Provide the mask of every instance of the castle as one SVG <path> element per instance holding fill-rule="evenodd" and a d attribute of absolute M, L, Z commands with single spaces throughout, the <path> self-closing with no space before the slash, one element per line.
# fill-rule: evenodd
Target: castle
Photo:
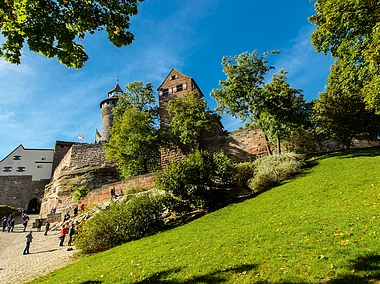
<path fill-rule="evenodd" d="M 54 149 L 25 149 L 21 144 L 5 158 L 0 163 L 1 170 L 0 175 L 0 203 L 31 211 L 40 211 L 41 216 L 46 217 L 52 208 L 56 208 L 57 212 L 63 212 L 71 209 L 73 205 L 72 190 L 83 185 L 90 189 L 90 193 L 79 201 L 87 204 L 105 201 L 109 198 L 109 189 L 113 186 L 117 191 L 129 186 L 153 187 L 153 174 L 135 177 L 125 181 L 120 181 L 118 169 L 105 159 L 105 148 L 101 143 L 89 144 L 81 144 L 57 140 Z M 223 132 L 221 126 L 213 137 L 206 138 L 200 147 L 211 152 L 223 151 L 229 158 L 235 162 L 247 161 L 266 154 L 266 143 L 261 129 L 241 129 L 228 133 Z M 171 118 L 167 110 L 167 105 L 170 100 L 179 98 L 188 91 L 196 92 L 201 98 L 203 94 L 193 78 L 186 76 L 173 68 L 158 89 L 160 113 L 160 128 L 169 127 Z M 118 83 L 109 93 L 107 97 L 99 103 L 102 120 L 102 132 L 103 144 L 110 140 L 109 130 L 113 122 L 112 110 L 117 104 L 120 96 L 123 92 Z M 182 159 L 186 154 L 184 150 L 177 147 L 161 148 L 161 165 L 164 166 L 173 161 Z M 368 142 L 359 146 L 372 146 L 376 145 Z"/>

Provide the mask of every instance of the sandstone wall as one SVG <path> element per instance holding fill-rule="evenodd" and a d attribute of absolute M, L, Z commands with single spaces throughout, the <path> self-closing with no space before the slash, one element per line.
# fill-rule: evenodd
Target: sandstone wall
<path fill-rule="evenodd" d="M 150 189 L 154 187 L 154 174 L 152 173 L 150 174 L 142 175 L 135 177 L 122 181 L 110 184 L 104 185 L 100 188 L 91 191 L 87 196 L 80 199 L 79 204 L 85 204 L 88 209 L 96 205 L 101 205 L 99 204 L 107 203 L 110 199 L 110 191 L 113 187 L 117 195 L 121 195 L 121 192 L 126 193 L 128 188 L 137 187 L 141 187 L 146 189 Z"/>
<path fill-rule="evenodd" d="M 211 153 L 222 151 L 234 162 L 241 162 L 253 160 L 256 158 L 267 154 L 265 138 L 263 132 L 259 129 L 240 129 L 225 135 L 220 135 L 210 138 L 204 139 L 199 148 L 213 152 Z M 186 155 L 187 151 L 175 146 L 171 147 L 161 148 L 161 166 L 164 167 L 174 161 L 182 160 Z"/>
<path fill-rule="evenodd" d="M 222 150 L 233 162 L 241 162 L 254 160 L 256 158 L 267 154 L 266 143 L 263 132 L 259 129 L 240 129 L 235 131 L 231 132 L 227 135 L 223 136 L 220 135 L 212 138 L 207 139 L 202 142 L 201 148 L 207 150 L 211 152 L 217 152 Z"/>
<path fill-rule="evenodd" d="M 42 204 L 40 214 L 43 218 L 46 218 L 52 208 L 55 208 L 57 213 L 62 213 L 62 217 L 66 211 L 70 211 L 71 214 L 76 205 L 85 204 L 87 208 L 91 208 L 97 205 L 101 205 L 105 203 L 109 202 L 110 196 L 110 192 L 111 188 L 115 188 L 115 193 L 119 195 L 121 193 L 121 189 L 125 194 L 128 188 L 135 187 L 140 187 L 149 189 L 154 187 L 154 174 L 146 174 L 148 175 L 143 175 L 118 182 L 110 183 L 101 186 L 90 191 L 87 196 L 80 199 L 79 202 L 74 201 L 72 195 L 70 191 L 61 191 L 59 190 L 53 194 L 45 194 L 43 203 Z"/>
<path fill-rule="evenodd" d="M 45 186 L 49 183 L 49 180 L 32 181 L 32 176 L 0 176 L 0 204 L 5 204 L 17 208 L 24 208 L 24 205 L 29 203 L 30 199 L 37 198 L 39 201 L 43 195 Z"/>
<path fill-rule="evenodd" d="M 64 174 L 67 169 L 75 169 L 89 167 L 103 167 L 101 166 L 114 167 L 110 163 L 105 161 L 105 154 L 106 148 L 101 144 L 76 144 L 78 145 L 73 145 L 61 161 L 54 172 L 52 180 L 57 180 L 60 176 Z"/>

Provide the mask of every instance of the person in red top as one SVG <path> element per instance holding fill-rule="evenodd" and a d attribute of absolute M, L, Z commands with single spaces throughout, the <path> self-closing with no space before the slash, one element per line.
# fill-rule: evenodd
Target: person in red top
<path fill-rule="evenodd" d="M 64 225 L 62 225 L 62 227 L 60 231 L 60 242 L 59 246 L 63 246 L 64 241 L 66 234 L 68 230 L 68 228 Z"/>

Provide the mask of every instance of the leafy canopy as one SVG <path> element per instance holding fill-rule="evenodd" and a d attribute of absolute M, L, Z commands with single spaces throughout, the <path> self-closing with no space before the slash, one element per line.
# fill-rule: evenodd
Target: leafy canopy
<path fill-rule="evenodd" d="M 205 99 L 200 97 L 195 92 L 188 92 L 181 97 L 181 98 L 169 101 L 168 106 L 168 113 L 172 116 L 171 125 L 171 131 L 178 137 L 180 142 L 185 145 L 190 145 L 193 149 L 197 149 L 200 141 L 201 135 L 214 129 L 220 117 L 213 112 L 207 109 L 207 103 Z"/>
<path fill-rule="evenodd" d="M 368 107 L 380 114 L 380 0 L 316 0 L 315 5 L 316 15 L 309 17 L 309 21 L 314 24 L 316 29 L 311 36 L 311 40 L 317 52 L 322 52 L 324 55 L 330 52 L 333 57 L 340 59 L 342 82 L 342 87 L 349 92 L 353 90 L 359 89 L 363 95 Z"/>
<path fill-rule="evenodd" d="M 280 136 L 285 136 L 285 131 L 290 132 L 289 128 L 293 127 L 300 122 L 300 115 L 302 114 L 305 102 L 299 91 L 291 88 L 286 81 L 286 72 L 282 70 L 274 76 L 270 83 L 265 83 L 265 76 L 273 67 L 268 65 L 266 58 L 269 54 L 278 54 L 278 51 L 272 51 L 260 56 L 255 51 L 251 53 L 246 52 L 236 56 L 226 56 L 222 58 L 223 71 L 228 78 L 224 81 L 220 81 L 221 89 L 214 89 L 210 95 L 218 102 L 217 110 L 221 112 L 226 112 L 236 117 L 240 117 L 243 121 L 248 120 L 251 125 L 258 127 L 262 129 L 268 142 L 268 135 L 276 135 L 279 143 Z M 267 147 L 269 154 L 271 148 Z"/>
<path fill-rule="evenodd" d="M 380 117 L 372 111 L 365 108 L 365 104 L 360 90 L 348 92 L 343 86 L 341 73 L 344 71 L 338 59 L 330 69 L 330 74 L 327 80 L 328 84 L 323 92 L 319 94 L 319 99 L 314 101 L 314 107 L 316 114 L 318 129 L 327 135 L 334 137 L 345 146 L 348 150 L 354 137 L 360 137 L 368 139 L 376 139 L 380 132 Z"/>
<path fill-rule="evenodd" d="M 0 31 L 6 40 L 0 49 L 0 57 L 14 64 L 20 64 L 21 52 L 26 40 L 30 50 L 41 54 L 48 58 L 57 57 L 61 63 L 69 67 L 82 68 L 88 57 L 81 42 L 88 33 L 93 34 L 97 31 L 106 30 L 110 42 L 119 47 L 131 44 L 134 38 L 133 34 L 129 31 L 130 23 L 130 17 L 138 13 L 138 3 L 144 0 L 42 0 L 6 0 L 0 2 Z"/>
<path fill-rule="evenodd" d="M 121 171 L 122 177 L 127 178 L 131 176 L 148 173 L 158 168 L 160 159 L 159 152 L 158 132 L 155 122 L 158 113 L 157 108 L 153 103 L 155 102 L 153 94 L 153 88 L 151 82 L 145 85 L 141 82 L 133 82 L 128 85 L 126 91 L 119 99 L 118 105 L 113 109 L 114 118 L 112 127 L 110 130 L 111 137 L 109 141 L 106 145 L 106 157 L 117 165 Z"/>
<path fill-rule="evenodd" d="M 278 153 L 281 153 L 280 140 L 289 137 L 293 134 L 298 131 L 298 129 L 304 125 L 307 117 L 307 104 L 300 90 L 291 88 L 287 82 L 286 71 L 283 69 L 273 76 L 272 81 L 263 87 L 263 98 L 261 120 L 260 124 L 263 130 L 271 136 L 277 138 Z"/>

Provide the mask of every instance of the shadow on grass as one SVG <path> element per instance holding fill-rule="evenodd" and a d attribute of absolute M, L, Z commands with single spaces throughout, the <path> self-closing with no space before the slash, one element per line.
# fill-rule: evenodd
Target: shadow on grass
<path fill-rule="evenodd" d="M 154 275 L 150 276 L 145 279 L 141 281 L 135 283 L 143 284 L 150 283 L 154 283 L 161 284 L 159 283 L 180 284 L 184 284 L 207 283 L 223 283 L 229 280 L 231 274 L 245 274 L 249 271 L 254 269 L 258 266 L 251 264 L 239 265 L 241 266 L 233 267 L 228 269 L 215 271 L 211 273 L 205 275 L 197 276 L 193 276 L 189 278 L 184 280 L 180 280 L 172 279 L 171 274 L 180 272 L 181 268 L 174 269 L 170 270 L 161 271 Z"/>
<path fill-rule="evenodd" d="M 344 283 L 377 283 L 378 280 L 380 280 L 380 255 L 368 255 L 370 256 L 365 256 L 357 258 L 351 261 L 352 269 L 350 273 L 337 279 L 334 279 L 328 282 L 333 284 Z"/>
<path fill-rule="evenodd" d="M 309 156 L 310 159 L 310 157 L 314 157 L 318 159 L 335 157 L 342 158 L 346 158 L 367 157 L 373 157 L 380 156 L 380 147 L 371 147 L 372 148 L 351 149 L 353 150 L 335 152 L 327 153 L 314 154 Z"/>
<path fill-rule="evenodd" d="M 96 281 L 98 280 L 92 281 L 91 280 L 87 281 L 81 282 L 81 284 L 95 284 L 102 283 L 102 281 Z"/>

